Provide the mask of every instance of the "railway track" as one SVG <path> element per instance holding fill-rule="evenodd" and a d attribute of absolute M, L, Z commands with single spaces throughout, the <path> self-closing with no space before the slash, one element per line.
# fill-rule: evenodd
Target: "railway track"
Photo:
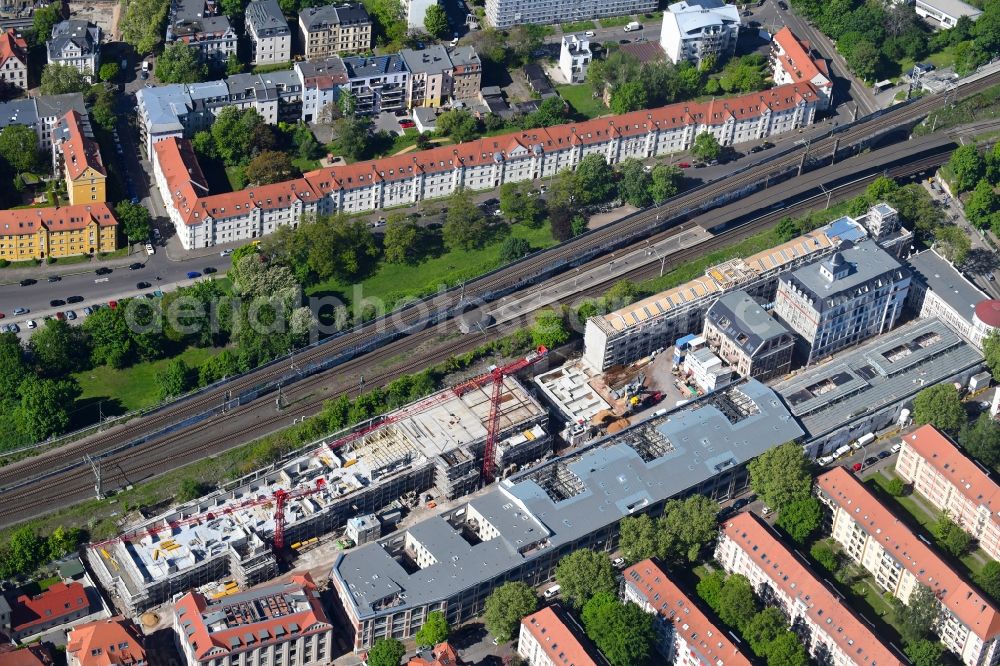
<path fill-rule="evenodd" d="M 347 354 L 361 358 L 374 348 L 383 349 L 385 322 L 375 322 L 346 333 L 190 398 L 133 421 L 0 469 L 0 488 L 6 488 L 26 478 L 32 478 L 70 460 L 77 461 L 85 455 L 96 455 L 201 414 L 233 396 L 239 396 L 276 381 L 286 379 L 291 383 L 297 379 L 288 369 L 293 365 L 302 368 L 329 358 Z M 412 307 L 392 314 L 393 325 L 400 329 L 413 328 L 410 337 L 418 333 L 428 313 L 453 311 L 461 302 L 482 302 L 492 294 L 508 293 L 560 268 L 577 265 L 609 248 L 619 247 L 635 239 L 646 237 L 666 220 L 706 207 L 719 198 L 715 183 L 679 196 L 661 206 L 644 210 L 616 223 L 594 231 L 467 284 L 463 293 L 452 290 L 424 302 L 421 307 Z M 944 104 L 944 97 L 935 94 L 888 111 L 878 117 L 795 149 L 766 163 L 752 166 L 724 180 L 727 191 L 734 192 L 749 187 L 767 175 L 785 173 L 802 162 L 804 153 L 819 161 L 829 158 L 836 146 L 852 144 L 890 128 L 912 122 Z M 956 97 L 974 94 L 1000 81 L 1000 72 L 957 86 Z M 155 441 L 166 441 L 163 435 Z"/>

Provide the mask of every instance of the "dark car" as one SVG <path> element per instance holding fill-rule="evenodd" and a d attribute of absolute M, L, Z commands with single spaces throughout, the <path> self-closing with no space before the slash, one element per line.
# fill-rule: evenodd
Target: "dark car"
<path fill-rule="evenodd" d="M 870 466 L 878 462 L 878 459 L 875 457 L 869 457 L 865 459 L 864 464 L 866 466 Z"/>
<path fill-rule="evenodd" d="M 95 273 L 98 275 L 105 275 L 113 273 L 113 269 L 106 267 L 102 267 L 97 269 L 96 268 Z"/>
<path fill-rule="evenodd" d="M 66 302 L 69 303 L 78 303 L 83 301 L 84 299 L 83 297 L 78 295 L 74 295 L 66 298 Z"/>
<path fill-rule="evenodd" d="M 35 284 L 36 284 L 37 280 L 29 278 L 25 278 L 27 279 L 23 279 L 18 283 L 22 287 L 29 286 Z"/>
<path fill-rule="evenodd" d="M 748 25 L 752 28 L 760 28 L 762 24 L 758 21 L 750 21 Z"/>
<path fill-rule="evenodd" d="M 733 515 L 738 510 L 733 506 L 722 508 L 717 514 L 717 520 L 722 521 Z"/>
<path fill-rule="evenodd" d="M 749 151 L 749 153 L 754 154 L 760 152 L 764 150 L 763 146 L 753 146 Z"/>
<path fill-rule="evenodd" d="M 627 44 L 631 43 L 631 40 L 625 39 L 621 39 L 620 41 L 619 39 L 619 44 Z"/>
<path fill-rule="evenodd" d="M 770 149 L 775 147 L 775 144 L 772 143 L 768 141 L 766 141 L 761 144 L 761 148 L 767 150 L 765 149 Z"/>
<path fill-rule="evenodd" d="M 47 278 L 47 282 L 52 283 L 58 282 L 61 281 L 61 277 L 57 275 L 52 275 Z"/>
<path fill-rule="evenodd" d="M 788 10 L 788 6 L 786 2 L 783 1 L 785 0 L 779 0 L 778 5 L 778 7 L 782 10 Z"/>
<path fill-rule="evenodd" d="M 144 268 L 144 264 L 139 262 L 136 262 L 129 265 L 129 270 L 138 270 Z"/>
<path fill-rule="evenodd" d="M 877 455 L 878 459 L 884 459 L 890 457 L 892 454 L 888 451 L 882 451 Z"/>
<path fill-rule="evenodd" d="M 140 290 L 150 289 L 152 285 L 148 282 L 142 281 L 136 284 L 136 288 Z"/>
<path fill-rule="evenodd" d="M 201 273 L 200 273 L 196 271 L 188 271 L 186 275 L 188 279 L 193 279 L 201 276 Z"/>
<path fill-rule="evenodd" d="M 204 268 L 202 272 L 206 275 L 209 275 L 217 272 L 217 269 L 213 267 L 209 266 Z"/>
<path fill-rule="evenodd" d="M 54 300 L 50 300 L 50 307 L 60 307 L 66 305 L 66 301 L 59 299 L 52 299 Z"/>

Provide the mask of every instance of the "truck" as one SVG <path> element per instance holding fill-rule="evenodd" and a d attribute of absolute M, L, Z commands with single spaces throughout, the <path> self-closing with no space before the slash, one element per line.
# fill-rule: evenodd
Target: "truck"
<path fill-rule="evenodd" d="M 624 28 L 624 32 L 629 32 L 639 30 L 643 27 L 638 21 L 632 21 L 627 24 Z"/>

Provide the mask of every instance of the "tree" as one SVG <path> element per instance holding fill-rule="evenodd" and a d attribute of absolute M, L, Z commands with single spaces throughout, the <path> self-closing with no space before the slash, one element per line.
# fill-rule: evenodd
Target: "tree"
<path fill-rule="evenodd" d="M 958 441 L 967 452 L 989 467 L 996 467 L 1000 462 L 1000 425 L 986 413 L 979 416 L 973 423 L 964 425 L 959 433 Z"/>
<path fill-rule="evenodd" d="M 72 527 L 67 529 L 60 525 L 56 527 L 46 540 L 46 548 L 49 558 L 54 559 L 59 559 L 75 551 L 82 540 L 82 533 L 78 528 Z"/>
<path fill-rule="evenodd" d="M 293 165 L 290 157 L 284 152 L 265 150 L 252 159 L 246 168 L 245 173 L 249 184 L 256 185 L 263 185 L 281 182 L 299 177 L 301 173 L 297 167 Z"/>
<path fill-rule="evenodd" d="M 449 626 L 445 616 L 441 611 L 433 611 L 428 614 L 423 625 L 414 636 L 416 643 L 421 646 L 434 646 L 446 640 L 449 634 Z"/>
<path fill-rule="evenodd" d="M 898 630 L 905 643 L 911 643 L 926 638 L 939 614 L 939 601 L 927 585 L 919 584 L 911 593 L 908 601 L 905 605 L 893 597 Z"/>
<path fill-rule="evenodd" d="M 484 611 L 484 621 L 489 632 L 496 638 L 504 642 L 509 641 L 514 636 L 522 618 L 534 612 L 538 606 L 538 600 L 533 590 L 523 583 L 519 582 L 507 582 L 492 592 L 485 602 Z"/>
<path fill-rule="evenodd" d="M 207 76 L 207 68 L 200 60 L 198 48 L 178 39 L 166 47 L 156 62 L 155 73 L 158 79 L 164 83 L 194 83 L 204 80 Z"/>
<path fill-rule="evenodd" d="M 696 590 L 698 594 L 706 603 L 711 608 L 718 613 L 722 606 L 722 591 L 725 586 L 726 578 L 726 574 L 720 570 L 714 570 L 698 582 L 696 586 Z"/>
<path fill-rule="evenodd" d="M 930 424 L 941 430 L 951 434 L 958 433 L 967 421 L 966 414 L 955 386 L 949 382 L 924 388 L 915 396 L 913 413 L 914 423 L 918 425 Z"/>
<path fill-rule="evenodd" d="M 337 137 L 336 142 L 341 152 L 354 159 L 360 159 L 368 152 L 372 138 L 371 130 L 373 121 L 366 117 L 357 117 L 349 116 L 335 121 L 334 128 Z"/>
<path fill-rule="evenodd" d="M 833 572 L 837 570 L 838 566 L 838 558 L 836 552 L 827 540 L 817 542 L 811 547 L 810 552 L 811 556 L 829 572 Z"/>
<path fill-rule="evenodd" d="M 486 241 L 490 230 L 483 212 L 472 200 L 470 192 L 464 188 L 460 188 L 449 198 L 443 229 L 443 239 L 449 249 L 471 250 L 482 246 Z"/>
<path fill-rule="evenodd" d="M 658 544 L 658 532 L 654 520 L 647 514 L 641 514 L 637 516 L 625 516 L 620 523 L 620 538 L 619 547 L 626 561 L 632 564 L 645 559 L 653 557 L 657 554 Z"/>
<path fill-rule="evenodd" d="M 437 4 L 432 4 L 426 11 L 424 21 L 424 26 L 429 34 L 439 39 L 445 38 L 449 32 L 449 26 L 447 14 L 443 7 Z"/>
<path fill-rule="evenodd" d="M 505 264 L 514 262 L 520 259 L 532 251 L 529 240 L 523 238 L 511 236 L 504 240 L 500 248 L 500 261 Z"/>
<path fill-rule="evenodd" d="M 5 400 L 12 400 L 16 398 L 18 388 L 23 380 L 32 374 L 24 355 L 24 350 L 16 333 L 0 333 L 0 410 Z"/>
<path fill-rule="evenodd" d="M 959 557 L 969 550 L 972 542 L 972 538 L 946 514 L 940 514 L 936 520 L 931 530 L 937 538 L 941 546 L 955 557 Z"/>
<path fill-rule="evenodd" d="M 233 166 L 241 163 L 251 157 L 255 130 L 264 124 L 263 118 L 253 109 L 240 109 L 234 106 L 222 108 L 212 125 L 210 131 L 214 148 L 220 158 L 228 166 Z"/>
<path fill-rule="evenodd" d="M 76 67 L 59 63 L 53 63 L 45 66 L 42 72 L 40 87 L 40 92 L 45 95 L 53 95 L 86 91 L 89 85 L 83 75 Z"/>
<path fill-rule="evenodd" d="M 1000 600 L 1000 563 L 994 560 L 990 560 L 976 573 L 973 576 L 975 583 L 991 597 L 995 600 Z"/>
<path fill-rule="evenodd" d="M 780 446 L 770 449 L 749 463 L 748 468 L 753 489 L 768 506 L 779 511 L 796 500 L 808 498 L 811 486 L 811 476 L 808 470 L 809 462 L 806 458 L 800 445 L 793 442 L 788 442 Z"/>
<path fill-rule="evenodd" d="M 101 65 L 99 69 L 99 78 L 103 81 L 108 82 L 113 80 L 119 76 L 120 72 L 120 67 L 118 63 L 114 62 L 106 62 Z"/>
<path fill-rule="evenodd" d="M 368 660 L 367 662 L 369 666 L 399 666 L 401 661 L 405 655 L 405 648 L 401 642 L 392 638 L 385 639 L 381 638 L 376 640 L 374 644 L 368 653 Z"/>
<path fill-rule="evenodd" d="M 562 558 L 556 568 L 555 574 L 556 580 L 560 586 L 560 594 L 573 606 L 579 610 L 596 594 L 600 592 L 615 593 L 617 587 L 614 571 L 607 555 L 588 549 L 579 549 Z"/>
<path fill-rule="evenodd" d="M 117 216 L 126 237 L 131 243 L 149 238 L 151 230 L 151 217 L 148 209 L 140 204 L 134 204 L 125 200 L 115 207 Z"/>
<path fill-rule="evenodd" d="M 574 174 L 574 190 L 575 200 L 583 205 L 595 204 L 610 200 L 615 193 L 614 173 L 603 155 L 596 153 L 592 153 L 585 156 L 580 162 Z"/>
<path fill-rule="evenodd" d="M 822 516 L 822 511 L 819 502 L 815 497 L 809 496 L 792 502 L 781 509 L 776 524 L 786 531 L 796 542 L 803 544 L 809 536 L 819 528 Z"/>
<path fill-rule="evenodd" d="M 61 12 L 62 4 L 54 2 L 35 9 L 32 15 L 32 24 L 33 40 L 35 44 L 40 45 L 44 44 L 51 38 L 53 27 L 62 20 Z"/>
<path fill-rule="evenodd" d="M 643 82 L 639 81 L 628 81 L 617 87 L 612 94 L 610 102 L 610 108 L 613 113 L 618 114 L 623 114 L 647 108 L 649 104 L 647 91 Z"/>
<path fill-rule="evenodd" d="M 453 109 L 442 113 L 437 118 L 435 125 L 438 131 L 445 135 L 452 137 L 457 142 L 465 142 L 476 138 L 479 129 L 477 119 L 469 111 L 462 109 Z"/>
<path fill-rule="evenodd" d="M 152 52 L 161 42 L 163 38 L 163 25 L 166 19 L 169 6 L 169 0 L 131 0 L 127 5 L 119 26 L 121 31 L 122 40 L 134 47 L 137 53 L 144 54 Z"/>
<path fill-rule="evenodd" d="M 869 82 L 876 80 L 880 65 L 881 54 L 878 48 L 870 41 L 862 39 L 856 42 L 851 48 L 847 49 L 844 55 L 849 67 L 861 78 Z"/>
<path fill-rule="evenodd" d="M 640 296 L 640 290 L 632 280 L 622 279 L 616 282 L 602 294 L 603 308 L 607 311 L 613 311 L 634 303 Z"/>
<path fill-rule="evenodd" d="M 518 182 L 516 183 L 507 183 L 501 186 L 499 198 L 499 208 L 504 217 L 515 223 L 523 223 L 533 227 L 540 221 L 543 210 L 543 203 L 532 189 L 529 182 Z"/>
<path fill-rule="evenodd" d="M 619 168 L 619 179 L 618 188 L 621 198 L 626 202 L 638 208 L 647 207 L 652 201 L 651 191 L 652 183 L 652 176 L 638 159 L 628 158 L 622 162 Z"/>
<path fill-rule="evenodd" d="M 697 494 L 682 500 L 671 500 L 666 503 L 663 515 L 658 524 L 660 532 L 657 555 L 662 559 L 672 562 L 696 562 L 702 550 L 715 538 L 718 529 L 717 520 L 718 505 L 703 495 Z"/>
<path fill-rule="evenodd" d="M 957 266 L 964 263 L 971 248 L 971 241 L 964 231 L 955 225 L 943 225 L 934 231 L 935 242 L 934 247 L 947 259 Z"/>
<path fill-rule="evenodd" d="M 601 592 L 592 597 L 585 605 L 581 615 L 586 633 L 613 666 L 639 666 L 646 663 L 649 658 L 654 635 L 653 626 L 653 615 L 646 613 L 635 604 L 619 602 L 613 593 Z"/>
<path fill-rule="evenodd" d="M 809 656 L 804 645 L 796 635 L 789 631 L 784 631 L 764 647 L 768 666 L 806 666 L 810 663 Z"/>
<path fill-rule="evenodd" d="M 544 346 L 550 350 L 569 341 L 570 335 L 565 316 L 560 312 L 549 309 L 537 311 L 531 330 L 532 341 L 535 346 Z"/>
<path fill-rule="evenodd" d="M 743 636 L 750 645 L 755 654 L 762 657 L 766 656 L 767 648 L 770 643 L 783 634 L 787 632 L 787 621 L 780 609 L 773 607 L 768 607 L 755 615 L 747 624 Z"/>
<path fill-rule="evenodd" d="M 751 583 L 746 577 L 735 573 L 727 578 L 719 596 L 720 607 L 718 611 L 720 617 L 724 622 L 742 633 L 752 620 L 757 612 L 757 603 Z"/>
<path fill-rule="evenodd" d="M 708 161 L 717 160 L 721 153 L 722 148 L 718 141 L 714 135 L 706 131 L 697 135 L 691 150 L 691 154 L 696 158 L 703 161 Z"/>
<path fill-rule="evenodd" d="M 58 378 L 81 369 L 88 356 L 86 343 L 81 328 L 69 326 L 66 320 L 49 319 L 31 335 L 29 348 L 43 376 Z"/>
<path fill-rule="evenodd" d="M 983 342 L 983 351 L 986 363 L 990 370 L 994 379 L 1000 381 L 1000 334 L 996 331 L 991 331 Z"/>
<path fill-rule="evenodd" d="M 961 146 L 952 153 L 948 166 L 954 177 L 954 184 L 957 189 L 958 193 L 971 189 L 985 176 L 985 162 L 975 143 Z"/>
<path fill-rule="evenodd" d="M 885 488 L 890 495 L 894 497 L 903 497 L 906 493 L 906 484 L 898 477 L 893 477 L 886 483 Z"/>
<path fill-rule="evenodd" d="M 93 365 L 106 365 L 112 368 L 124 368 L 135 360 L 135 347 L 125 315 L 125 307 L 113 308 L 100 308 L 85 319 L 82 327 L 90 340 L 91 350 L 91 361 Z"/>
<path fill-rule="evenodd" d="M 166 400 L 178 397 L 186 393 L 193 387 L 196 377 L 194 370 L 181 358 L 175 358 L 170 361 L 162 372 L 158 374 L 156 378 L 161 400 Z"/>
<path fill-rule="evenodd" d="M 979 180 L 972 192 L 964 204 L 964 212 L 969 221 L 978 228 L 985 229 L 990 226 L 991 217 L 1000 206 L 1000 202 L 991 184 L 984 178 Z"/>
<path fill-rule="evenodd" d="M 945 648 L 940 642 L 936 642 L 926 639 L 920 639 L 920 640 L 904 645 L 904 652 L 914 666 L 937 666 L 942 663 L 942 658 Z"/>
<path fill-rule="evenodd" d="M 683 178 L 683 173 L 678 167 L 663 165 L 656 165 L 651 172 L 651 182 L 649 188 L 649 194 L 655 204 L 659 204 L 674 196 L 679 192 L 681 183 Z"/>
<path fill-rule="evenodd" d="M 18 392 L 20 402 L 15 412 L 15 418 L 19 429 L 35 441 L 42 441 L 51 436 L 66 432 L 70 422 L 69 411 L 81 391 L 75 379 L 45 379 L 29 376 L 19 385 Z"/>
<path fill-rule="evenodd" d="M 30 524 L 17 529 L 8 536 L 8 547 L 5 553 L 9 559 L 8 568 L 16 574 L 23 574 L 30 573 L 46 558 L 46 544 L 36 533 Z"/>
<path fill-rule="evenodd" d="M 575 177 L 572 171 L 567 169 L 560 172 L 551 182 L 546 203 L 546 209 L 550 222 L 553 235 L 558 241 L 565 241 L 573 236 L 572 221 L 579 208 L 579 203 L 576 197 Z"/>
<path fill-rule="evenodd" d="M 383 251 L 385 260 L 389 263 L 416 263 L 419 255 L 419 243 L 422 236 L 421 229 L 414 218 L 409 216 L 398 214 L 389 215 L 383 237 Z"/>
<path fill-rule="evenodd" d="M 526 64 L 532 60 L 533 54 L 543 46 L 545 33 L 542 25 L 521 24 L 515 26 L 508 32 L 507 41 L 507 46 L 510 53 L 519 64 Z"/>
<path fill-rule="evenodd" d="M 39 168 L 41 161 L 38 145 L 38 138 L 34 130 L 25 125 L 13 124 L 0 130 L 0 155 L 10 166 L 13 171 L 17 173 L 32 172 Z"/>

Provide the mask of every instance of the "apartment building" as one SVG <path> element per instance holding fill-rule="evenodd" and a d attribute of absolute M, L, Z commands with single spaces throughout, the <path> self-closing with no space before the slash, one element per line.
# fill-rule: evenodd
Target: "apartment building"
<path fill-rule="evenodd" d="M 686 103 L 583 122 L 529 130 L 374 160 L 316 170 L 296 180 L 268 186 L 271 197 L 268 206 L 282 223 L 298 222 L 303 211 L 327 213 L 337 211 L 355 213 L 402 205 L 450 195 L 460 186 L 473 190 L 493 189 L 504 183 L 548 177 L 578 164 L 586 154 L 600 154 L 613 164 L 628 157 L 644 158 L 689 148 L 699 130 L 717 128 L 727 146 L 751 133 L 756 138 L 812 123 L 815 106 L 815 93 L 809 85 L 781 87 L 754 94 L 699 104 Z M 186 187 L 188 172 L 153 166 L 162 174 L 175 173 L 183 182 L 158 181 L 171 218 L 186 249 L 257 237 L 274 228 L 263 224 L 261 188 L 208 196 L 207 191 L 178 210 L 173 192 Z M 370 87 L 365 88 L 364 79 L 351 79 L 351 86 L 382 109 L 388 100 L 394 108 L 405 92 L 402 71 L 395 73 L 395 84 L 376 74 L 387 66 L 383 63 L 359 71 L 372 75 Z M 174 142 L 173 149 L 151 150 L 152 158 L 178 161 L 177 126 L 169 122 L 160 143 Z M 734 130 L 732 111 L 753 111 L 753 129 Z M 349 78 L 360 70 L 346 67 Z M 228 231 L 225 237 L 216 232 L 223 227 Z M 138 113 L 146 124 L 142 104 Z M 147 145 L 159 145 L 147 138 Z"/>
<path fill-rule="evenodd" d="M 355 102 L 355 113 L 359 115 L 376 115 L 384 111 L 397 111 L 405 108 L 409 74 L 405 63 L 398 53 L 381 56 L 349 56 L 342 59 L 348 74 L 350 90 Z"/>
<path fill-rule="evenodd" d="M 226 15 L 218 15 L 216 3 L 211 0 L 171 0 L 166 35 L 166 44 L 180 40 L 196 48 L 201 59 L 206 62 L 224 62 L 231 56 L 236 57 L 238 37 Z"/>
<path fill-rule="evenodd" d="M 333 626 L 327 616 L 312 578 L 307 574 L 293 575 L 288 582 L 269 585 L 241 593 L 210 599 L 196 591 L 189 592 L 175 603 L 173 625 L 179 650 L 190 666 L 234 666 L 248 664 L 282 664 L 286 666 L 302 666 L 331 663 L 333 647 Z"/>
<path fill-rule="evenodd" d="M 404 16 L 406 17 L 408 30 L 411 32 L 426 32 L 425 19 L 427 10 L 432 6 L 440 4 L 439 0 L 402 0 L 401 4 Z"/>
<path fill-rule="evenodd" d="M 934 627 L 943 644 L 968 666 L 996 663 L 999 657 L 1000 615 L 992 602 L 981 595 L 929 546 L 878 501 L 865 485 L 843 467 L 837 467 L 816 478 L 816 494 L 832 513 L 831 537 L 841 545 L 848 556 L 871 574 L 876 584 L 905 604 L 918 586 L 927 586 L 940 601 L 941 613 Z"/>
<path fill-rule="evenodd" d="M 325 58 L 333 55 L 355 53 L 369 51 L 372 47 L 372 20 L 362 4 L 336 5 L 304 8 L 299 15 L 299 27 L 306 60 Z"/>
<path fill-rule="evenodd" d="M 869 622 L 858 616 L 810 569 L 780 540 L 772 529 L 752 513 L 742 512 L 727 520 L 723 526 L 716 547 L 715 558 L 729 574 L 741 574 L 748 578 L 758 595 L 766 595 L 780 607 L 793 624 L 800 623 L 809 631 L 806 635 L 799 634 L 810 655 L 819 662 L 842 666 L 865 664 L 873 666 L 902 666 L 908 662 L 872 630 Z"/>
<path fill-rule="evenodd" d="M 808 81 L 816 88 L 820 96 L 820 109 L 825 110 L 831 105 L 833 86 L 826 60 L 812 56 L 810 43 L 799 40 L 788 27 L 783 27 L 772 37 L 771 53 L 772 77 L 776 85 Z"/>
<path fill-rule="evenodd" d="M 435 44 L 421 50 L 403 49 L 398 53 L 409 75 L 407 79 L 405 99 L 407 108 L 430 107 L 435 108 L 440 107 L 451 99 L 453 84 L 453 74 L 454 66 L 447 50 L 443 45 Z"/>
<path fill-rule="evenodd" d="M 8 28 L 0 34 L 0 85 L 16 88 L 22 90 L 27 90 L 28 86 L 27 74 L 28 70 L 28 48 L 26 42 L 14 28 Z"/>
<path fill-rule="evenodd" d="M 302 121 L 308 123 L 330 121 L 334 116 L 328 107 L 338 104 L 341 92 L 349 89 L 349 81 L 347 70 L 339 56 L 332 56 L 326 59 L 295 62 L 294 69 L 302 91 Z"/>
<path fill-rule="evenodd" d="M 103 163 L 98 144 L 91 134 L 89 120 L 74 110 L 69 112 L 60 123 L 55 134 L 70 205 L 107 201 L 106 185 L 107 171 Z"/>
<path fill-rule="evenodd" d="M 251 43 L 251 64 L 256 65 L 266 65 L 289 62 L 291 58 L 291 31 L 277 0 L 254 0 L 247 5 L 245 12 L 246 31 Z"/>
<path fill-rule="evenodd" d="M 675 666 L 750 666 L 751 662 L 738 644 L 732 640 L 726 631 L 719 628 L 691 598 L 682 591 L 657 561 L 646 559 L 625 569 L 623 573 L 622 595 L 625 601 L 634 603 L 648 613 L 655 615 L 656 649 L 666 662 Z"/>
<path fill-rule="evenodd" d="M 451 96 L 453 100 L 461 101 L 480 100 L 482 74 L 482 61 L 472 45 L 465 45 L 449 49 L 449 56 L 452 62 L 452 87 Z"/>
<path fill-rule="evenodd" d="M 1000 487 L 987 470 L 970 458 L 944 434 L 930 425 L 925 425 L 901 437 L 902 446 L 894 469 L 918 493 L 955 522 L 978 541 L 979 545 L 993 559 L 1000 560 Z"/>
<path fill-rule="evenodd" d="M 0 211 L 0 258 L 12 261 L 65 257 L 114 251 L 117 247 L 117 219 L 106 203 L 96 203 L 46 208 L 35 208 Z"/>
<path fill-rule="evenodd" d="M 534 587 L 552 579 L 560 558 L 580 547 L 609 552 L 618 541 L 618 524 L 623 517 L 643 512 L 658 518 L 667 500 L 697 493 L 719 500 L 737 495 L 749 483 L 746 465 L 766 450 L 799 437 L 802 431 L 772 392 L 754 379 L 694 400 L 663 415 L 655 416 L 613 435 L 510 476 L 489 491 L 378 540 L 338 556 L 330 578 L 354 634 L 354 650 L 365 650 L 381 637 L 412 638 L 432 611 L 443 611 L 452 627 L 480 614 L 492 588 L 504 582 L 518 580 Z"/>
<path fill-rule="evenodd" d="M 563 76 L 568 83 L 581 83 L 585 80 L 586 74 L 593 57 L 590 47 L 589 39 L 581 35 L 573 34 L 564 36 L 561 41 L 559 68 Z"/>
<path fill-rule="evenodd" d="M 548 606 L 522 619 L 519 630 L 517 646 L 517 653 L 531 666 L 606 666 L 607 662 L 592 645 L 576 622 L 558 606 Z"/>
<path fill-rule="evenodd" d="M 19 595 L 13 604 L 11 616 L 11 626 L 2 628 L 11 640 L 18 641 L 41 634 L 48 630 L 84 617 L 90 614 L 90 601 L 85 587 L 78 582 L 67 583 L 60 581 L 34 596 Z"/>
<path fill-rule="evenodd" d="M 486 20 L 496 28 L 505 29 L 521 24 L 545 24 L 562 23 L 606 17 L 640 14 L 654 11 L 657 6 L 656 0 L 486 0 Z"/>
<path fill-rule="evenodd" d="M 67 635 L 66 655 L 68 666 L 146 666 L 147 662 L 143 635 L 131 620 L 118 616 L 75 626 Z"/>
<path fill-rule="evenodd" d="M 791 331 L 767 312 L 762 306 L 743 290 L 735 290 L 719 297 L 707 310 L 703 335 L 711 348 L 742 377 L 753 377 L 763 381 L 786 374 L 790 370 L 795 338 Z"/>
<path fill-rule="evenodd" d="M 48 64 L 61 64 L 75 68 L 90 81 L 97 72 L 100 60 L 101 30 L 99 26 L 84 20 L 74 19 L 60 22 L 53 27 L 51 37 L 46 44 Z"/>
<path fill-rule="evenodd" d="M 805 364 L 812 364 L 840 350 L 889 331 L 901 315 L 910 281 L 910 272 L 873 240 L 865 240 L 855 244 L 847 244 L 827 258 L 785 273 L 779 279 L 774 308 L 775 315 L 798 335 L 798 353 Z"/>
<path fill-rule="evenodd" d="M 660 44 L 669 59 L 675 64 L 685 61 L 698 65 L 708 58 L 720 63 L 734 53 L 741 24 L 740 10 L 737 5 L 725 3 L 721 0 L 684 0 L 669 5 L 663 15 L 660 39 Z M 795 81 L 802 84 L 806 81 Z"/>

